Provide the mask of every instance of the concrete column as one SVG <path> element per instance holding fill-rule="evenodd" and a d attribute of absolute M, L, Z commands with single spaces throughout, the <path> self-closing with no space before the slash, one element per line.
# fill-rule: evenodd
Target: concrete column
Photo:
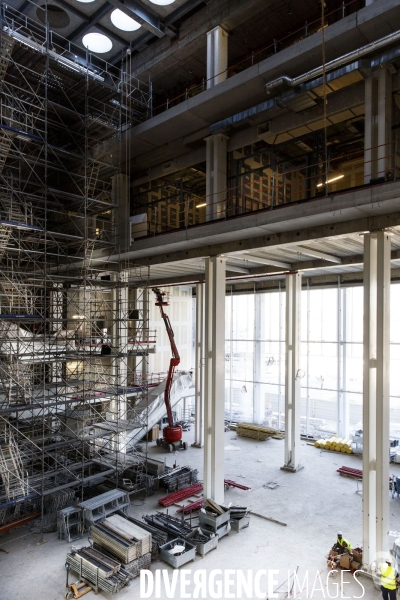
<path fill-rule="evenodd" d="M 387 177 L 388 172 L 391 171 L 393 161 L 391 157 L 392 152 L 391 141 L 392 107 L 392 79 L 390 74 L 386 68 L 379 68 L 372 72 L 365 82 L 365 132 L 364 143 L 365 147 L 364 160 L 364 182 L 368 184 L 370 180 L 380 177 Z"/>
<path fill-rule="evenodd" d="M 301 329 L 301 273 L 286 275 L 286 332 L 285 351 L 286 357 L 285 380 L 285 464 L 281 469 L 294 472 L 302 468 L 300 464 L 300 420 L 301 398 L 300 359 Z"/>
<path fill-rule="evenodd" d="M 116 242 L 120 252 L 128 251 L 130 244 L 130 209 L 129 178 L 124 174 L 120 173 L 112 177 L 112 199 L 114 204 L 118 206 L 118 208 L 115 212 L 115 223 L 117 239 Z"/>
<path fill-rule="evenodd" d="M 219 257 L 206 258 L 205 287 L 205 378 L 204 423 L 204 497 L 213 499 L 218 503 L 223 503 L 224 499 L 224 411 L 225 379 L 225 279 L 226 259 Z"/>
<path fill-rule="evenodd" d="M 390 402 L 389 389 L 390 325 L 390 236 L 384 231 L 365 234 L 364 243 L 364 368 L 363 379 L 364 383 L 363 398 L 363 554 L 364 564 L 367 568 L 373 562 L 381 563 L 388 548 L 389 510 L 389 492 L 388 488 L 389 474 L 389 406 Z"/>
<path fill-rule="evenodd" d="M 196 336 L 195 359 L 195 438 L 192 447 L 200 448 L 203 446 L 204 432 L 203 428 L 204 418 L 204 370 L 205 366 L 204 349 L 205 342 L 204 319 L 204 284 L 196 284 Z"/>
<path fill-rule="evenodd" d="M 225 217 L 226 211 L 227 183 L 227 137 L 223 134 L 216 134 L 206 138 L 206 211 L 206 217 L 207 221 Z"/>
<path fill-rule="evenodd" d="M 393 161 L 391 156 L 392 152 L 391 143 L 392 107 L 392 77 L 389 73 L 386 67 L 378 69 L 378 130 L 377 169 L 378 177 L 386 176 L 390 170 Z"/>
<path fill-rule="evenodd" d="M 218 26 L 207 33 L 207 88 L 213 87 L 227 78 L 228 56 L 228 33 L 219 26 Z"/>

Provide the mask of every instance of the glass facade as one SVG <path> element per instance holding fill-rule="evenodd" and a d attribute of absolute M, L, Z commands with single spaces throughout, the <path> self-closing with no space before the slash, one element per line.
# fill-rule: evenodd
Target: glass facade
<path fill-rule="evenodd" d="M 302 292 L 301 355 L 301 429 L 303 434 L 313 437 L 330 436 L 346 429 L 355 430 L 362 420 L 363 352 L 363 286 L 349 287 L 310 288 L 306 287 Z M 226 299 L 225 402 L 225 418 L 235 422 L 246 421 L 284 429 L 285 355 L 285 291 L 283 286 L 278 291 L 250 294 L 228 295 Z M 400 435 L 400 381 L 397 375 L 400 371 L 400 315 L 396 309 L 400 304 L 400 284 L 391 284 L 391 348 L 390 415 L 392 435 Z"/>

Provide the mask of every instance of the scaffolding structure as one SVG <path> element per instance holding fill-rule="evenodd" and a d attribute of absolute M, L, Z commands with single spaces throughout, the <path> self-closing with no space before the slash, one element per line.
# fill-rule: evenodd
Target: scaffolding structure
<path fill-rule="evenodd" d="M 108 258 L 121 252 L 118 224 L 119 199 L 116 191 L 129 177 L 120 173 L 121 133 L 137 122 L 147 118 L 151 109 L 151 87 L 131 77 L 126 73 L 76 48 L 44 25 L 36 23 L 5 4 L 0 4 L 0 78 L 0 524 L 41 513 L 41 531 L 47 530 L 46 512 L 67 506 L 74 494 L 83 500 L 87 487 L 106 482 L 117 487 L 125 468 L 137 465 L 137 489 L 147 448 L 138 452 L 128 433 L 137 419 L 135 406 L 140 405 L 142 425 L 147 432 L 142 409 L 148 399 L 147 372 L 148 355 L 156 343 L 148 324 L 148 269 Z M 112 140 L 104 151 L 102 142 Z"/>

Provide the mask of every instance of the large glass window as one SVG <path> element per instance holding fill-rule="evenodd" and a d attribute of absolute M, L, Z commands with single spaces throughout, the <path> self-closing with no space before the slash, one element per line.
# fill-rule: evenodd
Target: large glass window
<path fill-rule="evenodd" d="M 308 288 L 307 283 L 302 293 L 301 354 L 301 432 L 312 437 L 329 436 L 336 434 L 339 420 L 344 418 L 352 431 L 362 420 L 363 364 L 363 286 L 351 287 Z M 281 290 L 254 294 L 230 295 L 226 297 L 226 345 L 225 364 L 226 368 L 225 407 L 226 418 L 235 422 L 246 421 L 284 429 L 285 354 L 285 291 L 283 285 Z M 391 434 L 400 436 L 400 380 L 397 375 L 400 370 L 400 314 L 397 308 L 400 303 L 400 284 L 391 284 L 391 355 L 390 406 Z"/>

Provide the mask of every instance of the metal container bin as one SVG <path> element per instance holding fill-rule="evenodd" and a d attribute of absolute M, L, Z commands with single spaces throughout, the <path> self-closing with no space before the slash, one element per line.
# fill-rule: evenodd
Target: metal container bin
<path fill-rule="evenodd" d="M 196 549 L 197 553 L 203 557 L 211 550 L 218 547 L 218 542 L 219 538 L 217 534 L 213 534 L 209 531 L 201 528 L 203 534 L 209 537 L 209 539 L 207 542 L 203 543 L 200 542 L 196 543 Z"/>
<path fill-rule="evenodd" d="M 196 550 L 196 546 L 190 543 L 185 540 L 180 538 L 176 538 L 170 542 L 160 547 L 160 558 L 175 568 L 178 568 L 190 561 L 195 560 Z M 178 555 L 171 554 L 169 551 L 173 549 L 176 545 L 180 545 L 185 546 L 185 550 L 182 554 Z"/>
<path fill-rule="evenodd" d="M 211 526 L 216 534 L 217 533 L 217 529 L 226 523 L 230 520 L 230 511 L 226 512 L 221 515 L 216 516 L 200 511 L 199 516 L 199 523 L 201 528 L 202 525 Z"/>
<path fill-rule="evenodd" d="M 249 525 L 250 519 L 250 515 L 246 515 L 240 519 L 231 519 L 230 522 L 232 531 L 234 531 L 238 533 L 243 529 L 248 527 Z"/>

